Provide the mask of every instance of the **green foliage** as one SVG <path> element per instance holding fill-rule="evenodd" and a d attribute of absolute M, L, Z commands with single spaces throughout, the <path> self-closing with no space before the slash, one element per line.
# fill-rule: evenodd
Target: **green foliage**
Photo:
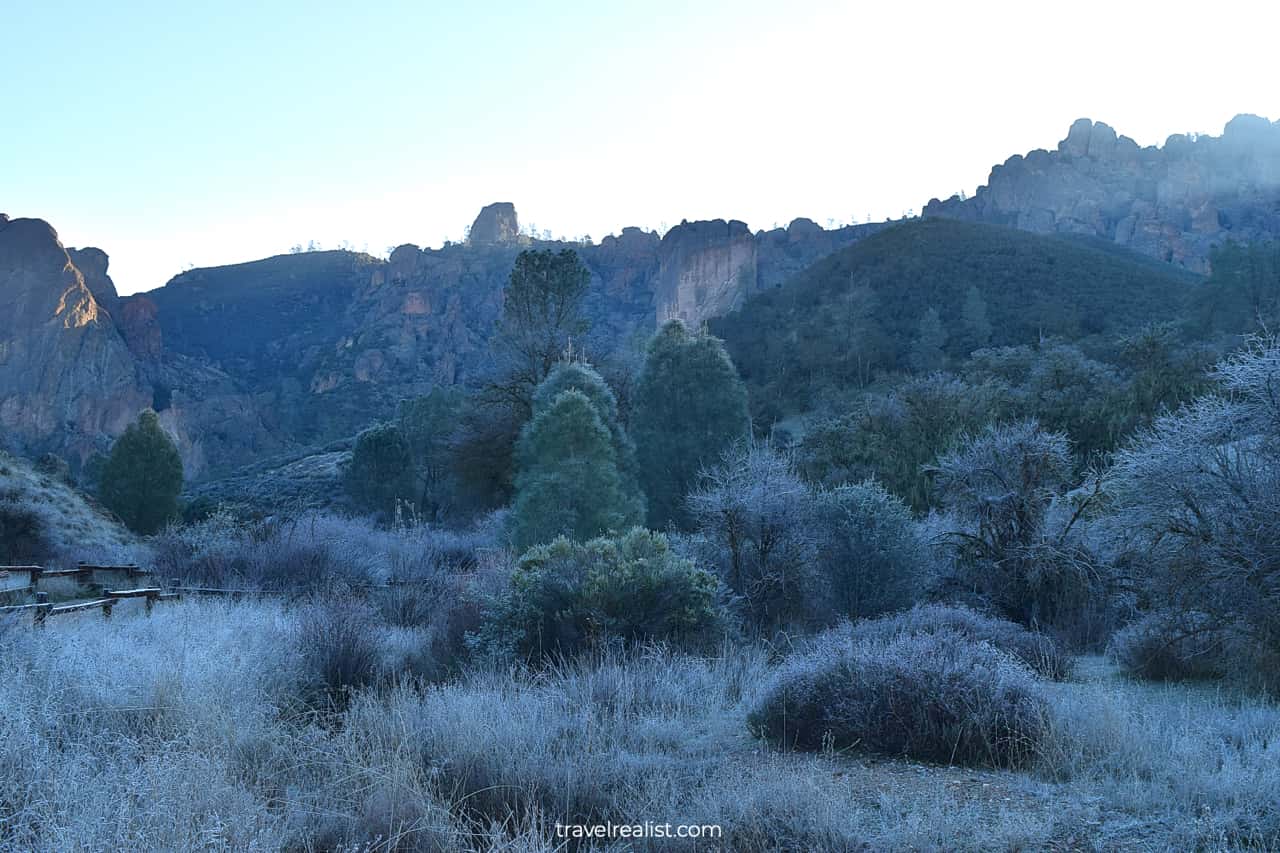
<path fill-rule="evenodd" d="M 1206 330 L 1226 332 L 1230 334 L 1246 334 L 1280 327 L 1280 243 L 1241 244 L 1232 241 L 1214 250 L 1211 256 L 1212 274 L 1197 299 L 1201 322 Z"/>
<path fill-rule="evenodd" d="M 453 453 L 453 440 L 464 401 L 462 393 L 456 388 L 436 387 L 426 395 L 401 402 L 397 422 L 412 455 L 418 490 L 416 502 L 421 513 L 427 518 L 438 520 L 450 506 L 452 497 L 451 468 Z"/>
<path fill-rule="evenodd" d="M 1068 434 L 1081 457 L 1088 458 L 1097 452 L 1112 449 L 1128 422 L 1126 398 L 1127 384 L 1113 367 L 1090 358 L 1074 345 L 1057 342 L 1046 342 L 1036 346 L 1003 347 L 976 351 L 966 366 L 966 373 L 972 381 L 991 381 L 999 391 L 1002 402 L 1002 414 L 1010 418 L 1034 419 L 1047 429 Z"/>
<path fill-rule="evenodd" d="M 344 473 L 345 488 L 358 507 L 365 511 L 388 514 L 394 512 L 396 500 L 413 501 L 417 493 L 414 474 L 414 459 L 408 443 L 400 429 L 392 424 L 379 424 L 364 431 L 358 436 L 351 458 Z"/>
<path fill-rule="evenodd" d="M 618 404 L 612 389 L 595 369 L 583 362 L 571 361 L 557 364 L 535 392 L 532 406 L 535 415 L 549 408 L 563 391 L 576 390 L 585 395 L 609 431 L 619 473 L 622 478 L 624 491 L 629 499 L 643 505 L 643 495 L 640 490 L 634 444 L 621 423 Z"/>
<path fill-rule="evenodd" d="M 948 337 L 941 318 L 936 308 L 930 306 L 921 317 L 911 353 L 910 361 L 912 368 L 921 373 L 931 373 L 942 369 L 946 360 L 945 347 Z"/>
<path fill-rule="evenodd" d="M 857 242 L 810 267 L 783 286 L 751 296 L 741 309 L 711 322 L 711 330 L 721 337 L 751 392 L 754 414 L 762 422 L 818 407 L 844 389 L 865 387 L 877 373 L 883 376 L 911 367 L 923 317 L 931 307 L 952 327 L 951 318 L 961 318 L 941 349 L 949 359 L 962 358 L 974 348 L 974 332 L 984 332 L 983 313 L 991 330 L 988 346 L 1026 345 L 1047 336 L 1076 341 L 1109 339 L 1151 322 L 1178 318 L 1192 293 L 1195 276 L 1135 254 L 1066 238 L 1039 236 L 1009 228 L 940 219 L 922 219 L 896 225 Z M 986 309 L 978 311 L 979 296 Z"/>
<path fill-rule="evenodd" d="M 181 459 L 174 444 L 161 427 L 156 413 L 146 409 L 115 443 L 99 477 L 99 496 L 105 505 L 120 517 L 130 529 L 142 534 L 154 533 L 178 515 L 178 500 L 183 484 L 183 469 Z"/>
<path fill-rule="evenodd" d="M 717 627 L 716 582 L 712 576 L 672 552 L 664 535 L 635 527 L 625 534 L 577 543 L 563 537 L 526 551 L 513 575 L 508 595 L 499 603 L 483 640 L 533 660 L 551 654 L 571 655 L 614 639 L 629 644 L 657 640 L 686 645 L 704 642 Z"/>
<path fill-rule="evenodd" d="M 798 456 L 801 469 L 810 480 L 830 487 L 874 478 L 917 510 L 925 510 L 934 504 L 933 484 L 923 468 L 948 449 L 961 434 L 979 430 L 997 417 L 1002 403 L 995 388 L 984 385 L 974 385 L 940 374 L 910 379 L 890 392 L 866 395 L 852 414 L 820 419 L 802 440 Z"/>
<path fill-rule="evenodd" d="M 663 326 L 650 343 L 636 392 L 633 432 L 644 493 L 648 498 L 650 527 L 663 528 L 670 524 L 683 527 L 690 521 L 684 502 L 700 471 L 717 460 L 733 443 L 747 436 L 750 426 L 746 391 L 720 340 L 708 334 L 687 330 L 681 322 L 672 320 Z"/>
<path fill-rule="evenodd" d="M 869 618 L 910 606 L 923 593 L 928 555 L 917 533 L 910 509 L 898 498 L 872 480 L 817 493 L 816 506 L 819 534 L 818 561 L 825 583 L 827 605 L 841 618 Z"/>
<path fill-rule="evenodd" d="M 503 364 L 503 375 L 489 388 L 494 397 L 516 407 L 527 419 L 532 413 L 532 398 L 536 389 L 547 377 L 575 339 L 581 341 L 589 327 L 581 312 L 591 274 L 573 250 L 564 248 L 561 252 L 525 250 L 517 257 L 503 298 L 503 309 L 495 344 Z"/>
<path fill-rule="evenodd" d="M 627 494 L 617 463 L 612 436 L 591 401 L 580 390 L 564 390 L 523 429 L 517 449 L 516 497 L 513 514 L 513 539 L 520 550 L 564 535 L 582 541 L 610 530 L 626 529 L 642 520 L 643 506 Z"/>
<path fill-rule="evenodd" d="M 957 345 L 960 354 L 985 347 L 990 341 L 994 331 L 988 316 L 987 305 L 980 289 L 975 285 L 967 290 L 961 312 L 961 332 Z"/>

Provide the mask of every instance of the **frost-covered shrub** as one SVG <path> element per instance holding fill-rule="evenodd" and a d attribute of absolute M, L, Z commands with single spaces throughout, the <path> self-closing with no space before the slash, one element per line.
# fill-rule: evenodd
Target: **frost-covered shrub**
<path fill-rule="evenodd" d="M 350 598 L 317 601 L 304 607 L 298 615 L 298 641 L 302 659 L 302 670 L 307 684 L 335 701 L 344 701 L 347 693 L 373 683 L 382 675 L 378 639 L 375 630 L 374 613 L 363 603 Z"/>
<path fill-rule="evenodd" d="M 931 604 L 921 605 L 902 613 L 855 624 L 850 632 L 855 641 L 884 641 L 903 635 L 955 634 L 973 642 L 984 642 L 1016 658 L 1039 675 L 1056 680 L 1066 679 L 1072 671 L 1072 658 L 1050 637 L 1027 629 L 1007 620 L 984 615 L 964 606 Z"/>
<path fill-rule="evenodd" d="M 1239 635 L 1243 647 L 1272 660 L 1280 658 L 1280 394 L 1280 338 L 1258 338 L 1216 369 L 1220 390 L 1160 419 L 1118 452 L 1103 482 L 1115 532 L 1130 550 L 1143 556 L 1143 572 L 1135 578 L 1143 592 L 1160 610 L 1206 622 L 1210 628 Z M 1233 670 L 1254 680 L 1256 667 L 1231 666 Z M 1134 628 L 1124 641 L 1137 644 L 1143 628 Z"/>
<path fill-rule="evenodd" d="M 717 466 L 704 472 L 700 488 L 689 496 L 687 504 L 701 538 L 702 552 L 709 565 L 713 566 L 729 593 L 737 599 L 746 628 L 753 633 L 768 632 L 794 625 L 826 620 L 826 596 L 817 560 L 821 542 L 813 493 L 796 472 L 792 458 L 763 444 L 745 443 L 725 452 Z"/>
<path fill-rule="evenodd" d="M 1027 763 L 1048 731 L 1049 705 L 1042 687 L 1031 672 L 1012 657 L 985 642 L 974 642 L 952 631 L 927 634 L 902 634 L 882 640 L 852 641 L 830 634 L 811 651 L 785 663 L 747 721 L 755 732 L 780 745 L 808 750 L 856 748 L 876 753 L 944 763 L 1016 767 Z"/>
<path fill-rule="evenodd" d="M 906 504 L 872 480 L 819 493 L 814 496 L 820 541 L 818 549 L 818 567 L 832 607 L 838 617 L 863 618 L 906 607 L 918 600 L 924 587 L 930 556 Z"/>
<path fill-rule="evenodd" d="M 496 603 L 481 638 L 488 651 L 538 658 L 551 654 L 570 655 L 615 639 L 626 644 L 655 640 L 683 645 L 697 644 L 707 639 L 717 626 L 716 579 L 670 549 L 666 536 L 638 527 L 625 534 L 577 543 L 562 537 L 547 545 L 536 546 L 525 553 L 512 576 L 509 590 Z"/>
<path fill-rule="evenodd" d="M 1107 649 L 1108 654 L 1123 672 L 1133 677 L 1153 681 L 1172 681 L 1214 679 L 1227 674 L 1229 667 L 1227 660 L 1231 641 L 1225 631 L 1215 629 L 1213 623 L 1201 614 L 1164 612 L 1149 615 L 1122 629 L 1114 635 Z"/>

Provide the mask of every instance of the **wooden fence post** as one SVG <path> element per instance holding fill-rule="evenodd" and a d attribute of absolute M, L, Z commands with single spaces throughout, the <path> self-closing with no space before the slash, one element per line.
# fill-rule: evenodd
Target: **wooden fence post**
<path fill-rule="evenodd" d="M 52 606 L 48 601 L 48 592 L 36 592 L 36 599 L 37 607 L 35 611 L 35 622 L 39 625 L 43 625 L 46 617 L 52 608 Z"/>

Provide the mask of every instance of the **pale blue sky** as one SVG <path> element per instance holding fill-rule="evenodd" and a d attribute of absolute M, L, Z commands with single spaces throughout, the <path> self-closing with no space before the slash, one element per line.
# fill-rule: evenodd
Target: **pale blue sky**
<path fill-rule="evenodd" d="M 206 266 L 285 252 L 294 243 L 348 244 L 380 254 L 390 245 L 458 239 L 482 204 L 514 201 L 523 221 L 565 236 L 603 236 L 630 224 L 654 228 L 686 218 L 736 217 L 759 229 L 806 215 L 818 221 L 896 217 L 930 199 L 983 183 L 991 165 L 1032 148 L 1054 146 L 1077 116 L 1104 120 L 1146 145 L 1181 131 L 1217 132 L 1238 111 L 1280 117 L 1273 62 L 1274 4 L 948 3 L 715 0 L 631 3 L 226 2 L 209 4 L 0 0 L 0 212 L 49 219 L 67 245 L 98 245 L 111 255 L 111 273 L 123 293 L 155 288 L 189 264 Z"/>

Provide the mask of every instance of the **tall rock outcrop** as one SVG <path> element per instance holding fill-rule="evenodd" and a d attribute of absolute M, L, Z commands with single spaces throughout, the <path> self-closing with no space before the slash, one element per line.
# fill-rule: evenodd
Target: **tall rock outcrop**
<path fill-rule="evenodd" d="M 474 221 L 468 233 L 468 242 L 475 245 L 513 244 L 519 241 L 519 225 L 514 205 L 509 202 L 496 202 L 483 208 Z"/>
<path fill-rule="evenodd" d="M 88 247 L 82 249 L 68 248 L 67 253 L 72 263 L 81 273 L 87 286 L 100 306 L 111 312 L 118 303 L 119 297 L 114 283 L 107 272 L 109 263 L 108 255 L 99 248 Z"/>
<path fill-rule="evenodd" d="M 130 351 L 50 225 L 37 219 L 0 220 L 0 315 L 6 319 L 0 326 L 0 423 L 8 443 L 28 452 L 52 450 L 82 461 L 108 437 L 120 434 L 140 409 L 152 403 L 152 393 L 144 387 Z M 100 272 L 105 278 L 105 259 Z"/>
<path fill-rule="evenodd" d="M 1080 118 L 1054 152 L 1039 150 L 1013 157 L 993 169 L 987 183 L 969 199 L 931 200 L 923 214 L 1009 225 L 1038 233 L 1075 233 L 1099 237 L 1156 258 L 1200 272 L 1208 271 L 1211 247 L 1230 239 L 1245 241 L 1280 238 L 1280 124 L 1244 114 L 1228 123 L 1221 137 L 1172 135 L 1162 147 L 1142 147 L 1103 123 Z"/>
<path fill-rule="evenodd" d="M 726 313 L 739 305 L 744 298 L 755 290 L 757 282 L 756 238 L 744 223 L 736 219 L 691 222 L 685 221 L 670 230 L 663 238 L 660 251 L 661 263 L 656 291 L 658 320 L 679 319 L 688 324 L 699 325 L 712 317 Z"/>

